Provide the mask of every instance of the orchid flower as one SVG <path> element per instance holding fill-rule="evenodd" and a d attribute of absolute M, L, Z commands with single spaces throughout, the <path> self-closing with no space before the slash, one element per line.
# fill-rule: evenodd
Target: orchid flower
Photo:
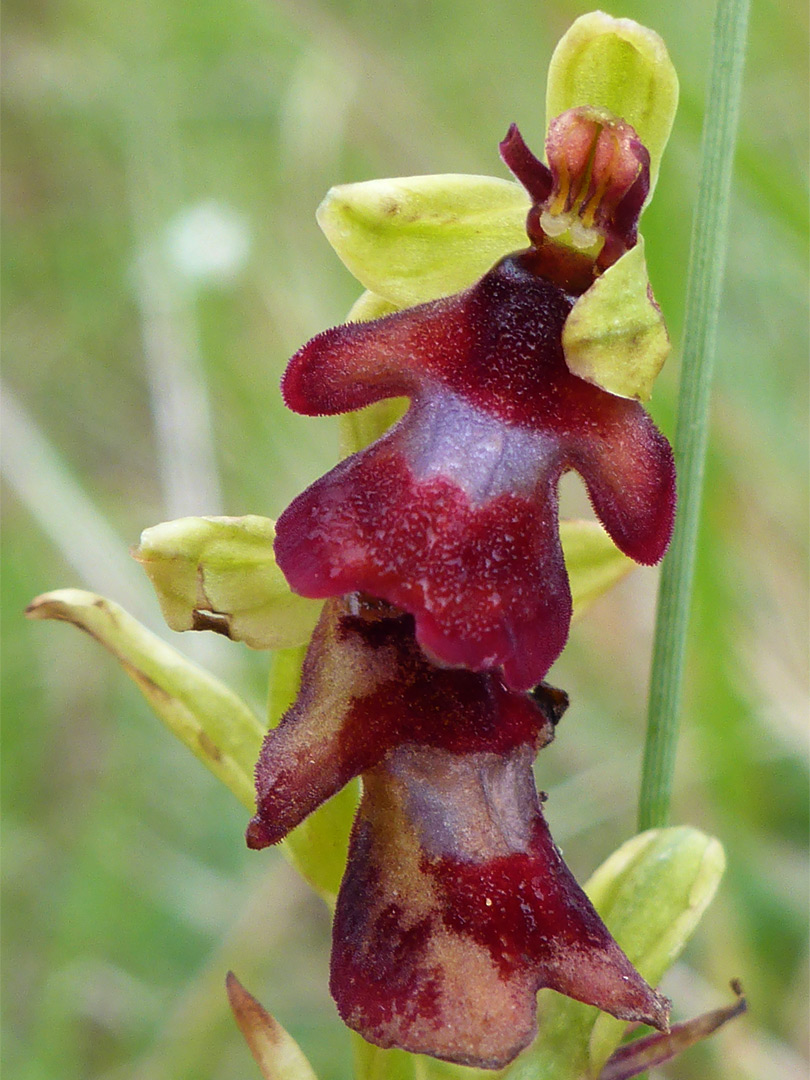
<path fill-rule="evenodd" d="M 404 396 L 412 401 L 406 415 L 371 445 L 345 460 L 291 503 L 277 524 L 276 556 L 292 588 L 303 597 L 324 598 L 362 590 L 414 615 L 418 644 L 438 662 L 482 671 L 501 669 L 509 687 L 526 690 L 543 679 L 566 642 L 571 618 L 571 595 L 558 533 L 557 484 L 562 473 L 573 468 L 584 478 L 595 511 L 619 549 L 639 563 L 655 564 L 666 551 L 673 523 L 675 482 L 671 450 L 635 398 L 645 398 L 668 349 L 668 339 L 646 278 L 637 224 L 652 187 L 661 151 L 660 128 L 669 129 L 675 100 L 656 38 L 654 63 L 664 69 L 664 117 L 649 129 L 657 140 L 653 157 L 632 125 L 598 100 L 568 108 L 552 119 L 546 144 L 548 167 L 532 155 L 514 124 L 501 145 L 501 155 L 524 189 L 524 249 L 508 254 L 465 290 L 392 312 L 390 306 L 412 296 L 419 258 L 395 255 L 399 219 L 406 234 L 418 211 L 391 191 L 425 192 L 426 219 L 439 191 L 446 211 L 455 186 L 478 222 L 485 183 L 385 181 L 332 192 L 321 209 L 320 222 L 350 266 L 381 294 L 390 312 L 370 321 L 350 322 L 317 336 L 292 358 L 281 386 L 287 406 L 306 415 L 341 414 Z M 393 285 L 374 260 L 357 258 L 373 228 L 393 233 Z M 614 41 L 626 24 L 593 15 L 589 42 Z M 575 53 L 562 71 L 579 70 L 582 50 L 563 39 L 558 54 Z M 510 235 L 498 210 L 484 220 L 494 233 Z M 512 201 L 493 180 L 499 201 L 513 215 Z M 649 55 L 654 34 L 635 28 Z M 433 291 L 439 286 L 435 265 L 428 262 Z M 484 235 L 480 247 L 490 253 L 495 245 Z"/>
<path fill-rule="evenodd" d="M 340 1013 L 372 1056 L 398 1048 L 481 1070 L 511 1066 L 509 1076 L 627 1076 L 723 1021 L 715 1017 L 669 1035 L 669 1002 L 652 987 L 679 952 L 716 889 L 724 864 L 718 843 L 688 828 L 645 833 L 622 846 L 582 890 L 551 839 L 531 766 L 550 740 L 569 700 L 543 680 L 565 643 L 574 607 L 582 608 L 636 562 L 657 563 L 669 542 L 675 503 L 672 451 L 641 406 L 668 351 L 668 337 L 647 278 L 638 220 L 654 186 L 677 100 L 677 82 L 661 39 L 634 23 L 595 13 L 577 20 L 555 51 L 549 74 L 547 165 L 534 156 L 513 124 L 500 151 L 518 183 L 479 177 L 412 178 L 334 188 L 318 212 L 324 232 L 367 290 L 344 325 L 317 336 L 291 359 L 282 387 L 286 403 L 301 414 L 342 414 L 345 460 L 295 500 L 276 524 L 260 517 L 180 520 L 146 530 L 135 553 L 156 588 L 167 623 L 176 630 L 213 630 L 256 648 L 278 649 L 271 678 L 271 729 L 268 733 L 239 698 L 103 598 L 69 589 L 36 599 L 31 617 L 64 619 L 86 630 L 117 657 L 163 720 L 246 805 L 252 804 L 249 771 L 256 758 L 256 812 L 246 830 L 251 849 L 283 842 L 301 870 L 335 909 L 330 985 Z M 289 1080 L 315 1077 L 301 1050 L 231 975 L 227 985 L 235 1013 L 265 1076 Z M 558 522 L 557 483 L 567 469 L 582 475 L 601 524 Z M 628 1022 L 660 1030 L 634 1050 L 614 1054 Z M 537 991 L 546 995 L 537 1043 Z"/>

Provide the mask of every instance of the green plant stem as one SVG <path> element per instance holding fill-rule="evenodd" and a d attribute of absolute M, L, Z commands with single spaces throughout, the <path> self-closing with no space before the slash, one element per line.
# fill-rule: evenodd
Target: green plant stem
<path fill-rule="evenodd" d="M 707 440 L 710 393 L 714 368 L 716 332 L 725 262 L 732 171 L 742 83 L 749 0 L 718 0 L 713 35 L 712 56 L 702 143 L 701 173 L 693 227 L 685 309 L 685 328 L 675 448 L 679 495 L 679 508 L 671 547 L 662 569 L 649 694 L 648 721 L 639 807 L 639 829 L 667 825 L 682 697 L 683 675 Z"/>

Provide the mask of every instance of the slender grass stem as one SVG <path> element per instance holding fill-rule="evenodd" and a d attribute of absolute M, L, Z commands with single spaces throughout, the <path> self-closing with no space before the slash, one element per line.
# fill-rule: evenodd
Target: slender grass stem
<path fill-rule="evenodd" d="M 714 368 L 716 332 L 726 253 L 731 180 L 740 104 L 746 35 L 750 0 L 718 0 L 714 27 L 710 76 L 703 133 L 701 171 L 693 228 L 687 286 L 681 382 L 675 443 L 679 483 L 679 508 L 671 549 L 662 567 L 648 706 L 648 722 L 639 806 L 639 829 L 666 825 L 668 818 L 682 696 L 682 686 L 707 440 L 710 394 Z"/>

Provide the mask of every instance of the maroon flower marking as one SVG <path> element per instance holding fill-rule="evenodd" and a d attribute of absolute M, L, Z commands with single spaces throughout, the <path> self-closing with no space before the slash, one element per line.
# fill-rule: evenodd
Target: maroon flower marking
<path fill-rule="evenodd" d="M 259 849 L 279 841 L 304 818 L 356 776 L 377 766 L 391 749 L 405 741 L 462 754 L 483 746 L 496 755 L 518 744 L 531 743 L 537 750 L 553 738 L 552 720 L 560 716 L 567 700 L 561 691 L 545 691 L 542 709 L 532 697 L 509 691 L 497 675 L 438 668 L 428 662 L 414 638 L 413 617 L 366 598 L 353 597 L 327 603 L 312 638 L 302 672 L 301 690 L 295 703 L 265 739 L 256 770 L 257 812 L 248 829 L 248 846 Z"/>
<path fill-rule="evenodd" d="M 542 814 L 532 775 L 533 747 L 523 743 L 504 756 L 482 751 L 464 754 L 407 745 L 389 753 L 382 764 L 364 777 L 364 793 L 352 836 L 348 865 L 338 900 L 333 933 L 331 988 L 343 1020 L 370 1041 L 482 1068 L 501 1068 L 537 1035 L 535 997 L 540 988 L 551 988 L 627 1020 L 667 1027 L 667 1002 L 647 986 L 620 950 L 560 856 Z"/>
<path fill-rule="evenodd" d="M 427 661 L 416 643 L 413 618 L 377 603 L 355 597 L 328 602 L 306 659 L 300 696 L 279 727 L 267 735 L 257 770 L 257 814 L 248 829 L 248 845 L 260 848 L 277 841 L 353 776 L 363 773 L 363 797 L 353 829 L 347 868 L 338 898 L 333 933 L 331 988 L 343 1019 L 369 1041 L 481 1067 L 498 1068 L 510 1061 L 535 1035 L 535 992 L 547 986 L 627 1019 L 667 1027 L 667 1002 L 646 985 L 616 944 L 562 860 L 545 824 L 532 774 L 533 757 L 549 740 L 567 702 L 564 694 L 543 685 L 531 696 L 508 690 L 496 674 L 436 668 Z"/>
<path fill-rule="evenodd" d="M 569 373 L 560 343 L 564 322 L 593 265 L 546 246 L 508 256 L 467 291 L 363 324 L 346 324 L 319 335 L 292 358 L 283 382 L 284 401 L 295 411 L 311 415 L 343 413 L 389 397 L 408 396 L 412 405 L 401 421 L 376 444 L 344 461 L 295 500 L 277 522 L 276 559 L 296 593 L 320 599 L 361 589 L 414 614 L 418 642 L 438 661 L 479 671 L 502 668 L 507 685 L 523 690 L 541 681 L 565 644 L 571 616 L 571 599 L 558 533 L 557 483 L 562 473 L 574 468 L 584 479 L 596 513 L 620 549 L 640 563 L 651 564 L 662 558 L 671 534 L 674 506 L 674 471 L 670 447 L 638 403 L 613 396 Z"/>

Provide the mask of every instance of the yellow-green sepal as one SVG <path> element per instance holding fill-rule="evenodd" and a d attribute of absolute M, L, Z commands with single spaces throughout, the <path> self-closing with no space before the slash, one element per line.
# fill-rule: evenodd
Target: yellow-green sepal
<path fill-rule="evenodd" d="M 572 595 L 574 619 L 582 615 L 592 603 L 624 577 L 636 564 L 619 550 L 599 523 L 591 520 L 565 519 L 560 521 L 559 532 Z"/>
<path fill-rule="evenodd" d="M 339 416 L 339 451 L 341 458 L 360 451 L 381 437 L 406 411 L 408 403 L 404 397 L 384 400 L 354 411 Z M 348 313 L 346 322 L 364 322 L 385 316 L 401 309 L 399 306 L 368 290 L 358 298 Z"/>
<path fill-rule="evenodd" d="M 645 401 L 650 398 L 654 382 L 670 352 L 671 344 L 661 311 L 654 299 L 648 277 L 643 238 L 639 235 L 637 244 L 625 253 L 594 282 L 586 292 L 577 299 L 564 324 L 562 341 L 566 364 L 572 373 L 617 396 Z"/>
<path fill-rule="evenodd" d="M 308 640 L 320 612 L 320 603 L 292 593 L 274 559 L 274 522 L 267 518 L 249 515 L 242 517 L 189 517 L 163 523 L 145 530 L 133 555 L 142 564 L 154 587 L 167 623 L 172 630 L 213 630 L 257 649 L 289 648 Z"/>
<path fill-rule="evenodd" d="M 688 826 L 647 831 L 632 838 L 611 855 L 586 884 L 585 891 L 621 948 L 646 981 L 654 986 L 683 949 L 716 892 L 726 864 L 720 842 Z M 594 1080 L 623 1037 L 627 1023 L 546 989 L 538 998 L 540 1038 L 503 1074 L 511 1080 Z"/>
<path fill-rule="evenodd" d="M 549 65 L 546 102 L 547 123 L 568 109 L 581 106 L 590 106 L 606 109 L 633 126 L 650 155 L 650 197 L 654 190 L 662 157 L 672 126 L 677 108 L 679 89 L 677 75 L 664 43 L 657 33 L 629 19 L 617 19 L 598 10 L 579 17 L 558 43 Z"/>
<path fill-rule="evenodd" d="M 192 663 L 113 602 L 95 594 L 81 590 L 65 589 L 41 595 L 32 602 L 26 613 L 30 618 L 66 621 L 90 634 L 113 655 L 136 684 L 158 717 L 236 796 L 250 810 L 254 805 L 253 771 L 264 733 L 262 725 L 243 701 L 223 684 Z"/>
<path fill-rule="evenodd" d="M 354 1080 L 494 1080 L 504 1074 L 455 1064 L 396 1049 L 382 1049 L 365 1041 L 360 1035 L 352 1032 L 352 1045 L 354 1053 Z"/>
<path fill-rule="evenodd" d="M 375 180 L 331 188 L 317 211 L 317 220 L 326 237 L 349 270 L 367 289 L 397 307 L 407 307 L 457 292 L 476 282 L 503 255 L 527 246 L 525 223 L 530 203 L 524 188 L 511 181 L 463 173 Z"/>

